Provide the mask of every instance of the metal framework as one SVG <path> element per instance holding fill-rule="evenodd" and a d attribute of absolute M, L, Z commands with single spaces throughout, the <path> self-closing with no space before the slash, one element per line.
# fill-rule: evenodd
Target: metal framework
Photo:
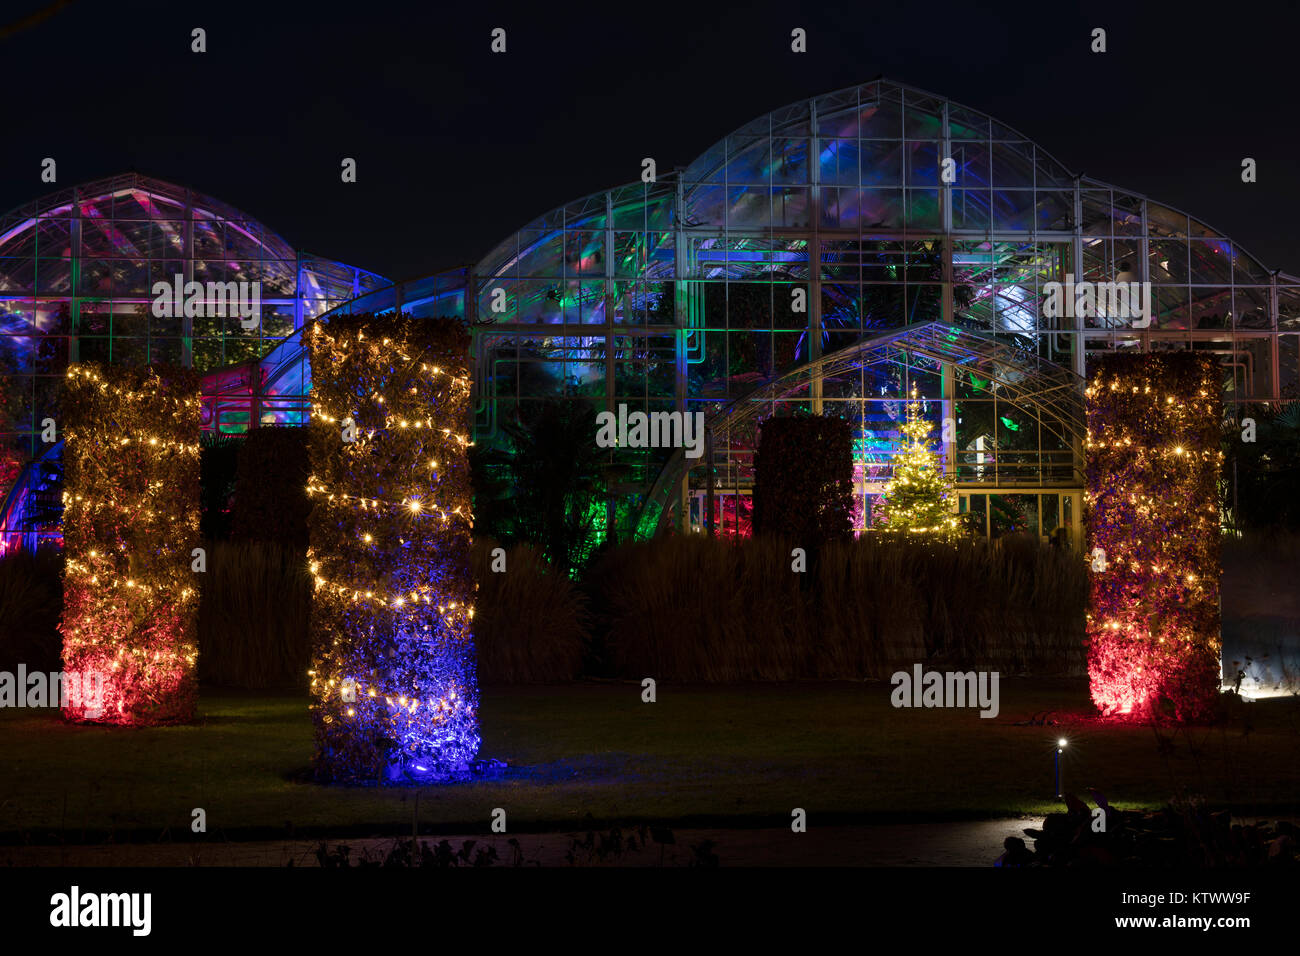
<path fill-rule="evenodd" d="M 658 532 L 681 520 L 680 489 L 704 486 L 710 499 L 716 494 L 746 495 L 751 489 L 759 423 L 770 417 L 811 410 L 810 395 L 820 388 L 822 413 L 848 418 L 862 434 L 880 430 L 880 422 L 896 421 L 913 385 L 937 384 L 938 400 L 926 403 L 947 468 L 960 489 L 1016 488 L 1022 492 L 1075 494 L 1082 489 L 1081 452 L 1085 436 L 1082 381 L 1069 370 L 1045 361 L 1031 351 L 961 328 L 931 321 L 869 338 L 792 370 L 727 405 L 717 406 L 706 420 L 709 460 L 692 462 L 681 449 L 674 453 L 645 499 L 639 524 L 652 519 Z M 978 452 L 961 450 L 976 443 L 970 437 L 990 418 L 1002 419 L 1013 414 L 1025 425 L 1033 422 L 1034 446 L 1001 453 L 994 447 Z M 887 454 L 874 470 L 859 467 L 859 495 L 877 493 L 891 473 Z M 702 523 L 718 517 L 718 508 L 709 500 Z M 979 406 L 991 406 L 992 416 L 974 414 Z M 949 440 L 944 440 L 944 421 L 951 423 Z M 697 467 L 704 472 L 693 481 L 690 474 Z M 893 406 L 881 415 L 880 406 Z"/>
<path fill-rule="evenodd" d="M 58 528 L 46 499 L 57 496 L 58 461 L 42 422 L 58 418 L 58 390 L 68 363 L 91 359 L 123 365 L 165 361 L 211 371 L 204 410 L 208 427 L 241 430 L 265 420 L 249 399 L 258 392 L 259 360 L 308 321 L 349 299 L 390 283 L 380 275 L 295 250 L 282 237 L 240 210 L 186 187 L 133 173 L 66 188 L 19 207 L 0 217 L 0 506 L 0 549 L 40 538 L 43 528 Z M 217 315 L 216 301 L 208 301 L 209 283 L 258 283 L 260 310 L 248 329 L 238 319 Z M 176 281 L 202 285 L 200 314 L 160 317 L 153 308 L 155 283 Z M 244 401 L 231 403 L 228 396 L 242 390 Z"/>
<path fill-rule="evenodd" d="M 1300 385 L 1300 280 L 1265 268 L 1237 242 L 1193 217 L 1131 191 L 1074 173 L 1023 134 L 980 112 L 922 90 L 882 80 L 797 103 L 761 117 L 722 139 L 684 169 L 584 197 L 536 218 L 465 270 L 394 286 L 344 305 L 343 309 L 401 308 L 419 314 L 460 314 L 474 331 L 477 442 L 497 441 L 500 424 L 536 401 L 585 398 L 602 408 L 703 411 L 708 417 L 759 387 L 873 337 L 931 321 L 971 331 L 1084 378 L 1091 355 L 1118 349 L 1194 348 L 1220 357 L 1227 405 L 1292 398 Z M 1043 487 L 1040 456 L 1017 473 L 1012 428 L 997 415 L 990 429 L 974 429 L 948 451 L 960 485 Z M 1151 284 L 1152 322 L 1145 330 L 1105 307 L 1086 317 L 1045 315 L 1045 288 L 1073 276 L 1076 282 L 1134 281 Z M 630 494 L 608 525 L 620 534 L 647 533 L 646 493 L 662 485 L 666 457 L 621 451 L 611 454 L 643 491 Z M 867 424 L 860 437 L 864 448 L 896 436 L 897 418 Z M 942 375 L 923 382 L 928 399 L 973 405 L 976 395 L 942 395 Z M 824 412 L 829 385 L 814 375 L 807 384 L 808 409 Z M 680 490 L 681 505 L 703 489 L 698 468 Z M 1064 471 L 1078 473 L 1077 450 L 1052 448 L 1041 453 L 1072 455 Z"/>
<path fill-rule="evenodd" d="M 300 421 L 311 379 L 295 330 L 330 309 L 460 316 L 473 330 L 476 442 L 502 441 L 501 427 L 539 401 L 584 399 L 603 409 L 702 412 L 708 416 L 786 375 L 883 335 L 930 323 L 966 330 L 1082 379 L 1093 355 L 1119 349 L 1192 348 L 1219 357 L 1229 415 L 1243 403 L 1284 401 L 1300 392 L 1300 280 L 1265 267 L 1234 240 L 1192 216 L 1131 191 L 1074 173 L 1031 139 L 983 113 L 917 88 L 880 80 L 792 104 L 754 120 L 722 138 L 687 167 L 583 197 L 530 221 L 468 267 L 394 285 L 335 263 L 305 272 L 334 277 L 304 293 L 304 259 L 238 212 L 183 190 L 129 177 L 53 198 L 11 215 L 0 228 L 0 314 L 28 394 L 7 437 L 31 437 L 41 402 L 32 342 L 57 333 L 57 313 L 43 297 L 70 298 L 73 339 L 87 336 L 86 320 L 100 305 L 96 283 L 109 283 L 111 301 L 132 305 L 154 261 L 169 271 L 168 255 L 211 269 L 231 258 L 283 285 L 278 340 L 213 337 L 197 329 L 148 327 L 143 355 L 178 354 L 212 370 L 210 428 Z M 908 366 L 928 402 L 955 403 L 960 430 L 945 456 L 971 497 L 1013 487 L 1049 487 L 1078 470 L 1077 448 L 1040 447 L 1041 438 L 1072 430 L 1046 403 L 990 419 L 981 400 L 1018 407 L 1006 382 L 993 395 L 960 377 Z M 888 393 L 905 370 L 887 362 L 863 367 L 896 371 L 876 378 L 812 375 L 800 400 L 819 413 L 836 399 L 883 400 L 860 422 L 861 469 L 876 474 L 900 419 Z M 1044 308 L 1047 284 L 1074 281 L 1150 283 L 1153 322 L 1146 329 L 1105 308 L 1081 317 L 1053 317 Z M 605 526 L 619 536 L 649 533 L 647 495 L 659 484 L 670 455 L 615 448 L 609 458 L 622 477 Z M 696 468 L 676 491 L 674 511 L 685 523 L 703 480 Z M 112 346 L 112 361 L 141 358 L 127 315 L 122 350 Z M 133 265 L 120 277 L 98 257 L 105 242 Z M 913 364 L 963 367 L 915 347 Z M 90 192 L 103 196 L 91 205 L 107 215 L 78 214 Z M 138 238 L 123 246 L 111 228 Z"/>

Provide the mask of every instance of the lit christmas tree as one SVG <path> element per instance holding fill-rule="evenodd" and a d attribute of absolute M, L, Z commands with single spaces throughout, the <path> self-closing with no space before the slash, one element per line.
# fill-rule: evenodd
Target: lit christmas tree
<path fill-rule="evenodd" d="M 885 531 L 950 540 L 958 536 L 959 520 L 951 507 L 952 483 L 943 472 L 940 459 L 926 444 L 933 427 L 920 417 L 920 403 L 914 386 L 906 405 L 906 420 L 901 429 L 906 442 L 905 447 L 893 458 L 893 475 L 882 492 L 881 511 Z"/>

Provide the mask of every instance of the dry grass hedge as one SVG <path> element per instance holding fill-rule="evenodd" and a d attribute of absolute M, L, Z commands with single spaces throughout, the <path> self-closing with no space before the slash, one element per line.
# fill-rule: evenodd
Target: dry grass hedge
<path fill-rule="evenodd" d="M 1081 556 L 1015 540 L 995 543 L 965 541 L 953 546 L 886 541 L 871 537 L 826 545 L 804 575 L 791 570 L 791 548 L 784 542 L 760 539 L 738 542 L 697 536 L 676 536 L 620 548 L 607 557 L 596 574 L 612 672 L 621 677 L 720 682 L 758 680 L 887 678 L 897 668 L 920 661 L 1034 674 L 1081 673 L 1087 586 L 1086 567 Z"/>
<path fill-rule="evenodd" d="M 312 585 L 303 550 L 271 542 L 237 541 L 208 543 L 207 571 L 202 576 L 198 627 L 200 680 L 206 683 L 252 689 L 292 687 L 306 691 L 310 641 L 310 612 Z"/>
<path fill-rule="evenodd" d="M 471 558 L 478 589 L 473 629 L 478 655 L 478 673 L 480 682 L 520 683 L 569 681 L 577 677 L 583 665 L 588 643 L 586 599 L 567 575 L 554 571 L 538 551 L 525 544 L 506 549 L 504 572 L 492 571 L 492 550 L 500 546 L 493 540 L 482 539 L 475 542 Z"/>

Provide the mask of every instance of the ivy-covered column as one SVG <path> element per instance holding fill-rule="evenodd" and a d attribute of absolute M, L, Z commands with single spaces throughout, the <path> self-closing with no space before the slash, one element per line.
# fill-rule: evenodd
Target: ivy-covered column
<path fill-rule="evenodd" d="M 475 588 L 470 569 L 472 502 L 466 453 L 469 403 L 468 334 L 454 319 L 422 320 L 403 315 L 338 316 L 306 332 L 313 377 L 313 408 L 310 441 L 310 568 L 315 580 L 312 620 L 311 707 L 315 732 L 314 768 L 319 780 L 349 782 L 430 780 L 468 769 L 479 748 L 478 697 L 472 628 Z"/>
<path fill-rule="evenodd" d="M 1142 716 L 1164 713 L 1186 721 L 1209 715 L 1220 684 L 1220 520 L 1218 502 L 1222 408 L 1218 365 L 1208 356 L 1179 351 L 1108 356 L 1098 361 L 1087 388 L 1086 515 L 1091 581 L 1091 606 L 1087 624 L 1091 697 L 1103 714 Z"/>
<path fill-rule="evenodd" d="M 193 550 L 199 543 L 199 457 L 200 407 L 198 375 L 191 370 L 165 367 L 131 368 L 85 363 L 68 368 L 64 402 L 64 606 L 61 626 L 66 687 L 72 689 L 63 714 L 70 720 L 139 725 L 167 724 L 192 720 L 197 698 L 196 664 L 197 586 L 192 568 Z"/>

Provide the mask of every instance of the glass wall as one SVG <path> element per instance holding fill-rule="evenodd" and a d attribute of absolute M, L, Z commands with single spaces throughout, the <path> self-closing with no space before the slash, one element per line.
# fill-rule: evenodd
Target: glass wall
<path fill-rule="evenodd" d="M 978 335 L 1072 375 L 1077 389 L 1092 356 L 1119 349 L 1194 348 L 1219 357 L 1230 411 L 1243 402 L 1295 396 L 1300 385 L 1300 280 L 1266 269 L 1232 238 L 1177 210 L 1118 187 L 1076 175 L 1027 136 L 980 112 L 923 91 L 882 80 L 797 103 L 756 119 L 715 143 L 685 169 L 585 197 L 529 221 L 466 271 L 460 308 L 474 331 L 477 439 L 491 443 L 527 403 L 584 398 L 600 408 L 699 411 L 714 416 L 790 371 L 880 334 L 936 322 Z M 922 382 L 922 395 L 958 423 L 946 460 L 959 486 L 1078 486 L 1079 452 L 1066 438 L 1079 423 L 1062 423 L 1051 409 L 1022 404 L 1014 382 L 994 381 L 956 365 L 947 395 L 939 369 Z M 885 467 L 896 391 L 879 392 L 878 371 L 834 381 L 811 377 L 803 394 L 782 397 L 785 408 L 825 412 L 837 402 L 857 402 L 860 483 L 877 479 Z M 1104 297 L 1063 309 L 1047 303 L 1088 283 L 1113 283 L 1150 291 L 1141 313 Z M 446 296 L 411 283 L 361 299 L 357 306 L 385 298 L 419 314 L 446 313 Z M 660 476 L 667 456 L 623 449 L 610 457 L 630 465 L 648 495 Z M 704 478 L 697 466 L 680 494 L 665 499 L 680 517 Z M 736 462 L 723 460 L 716 478 L 743 492 Z"/>
<path fill-rule="evenodd" d="M 209 371 L 257 361 L 315 317 L 356 296 L 390 283 L 377 274 L 295 251 L 282 238 L 239 210 L 186 188 L 134 173 L 66 189 L 10 211 L 0 221 L 0 522 L 12 518 L 14 507 L 3 508 L 29 460 L 48 455 L 51 449 L 42 438 L 44 420 L 59 418 L 58 389 L 69 363 L 91 360 L 118 364 L 175 363 Z M 175 309 L 155 308 L 158 282 L 177 288 L 182 292 Z M 244 313 L 227 297 L 234 290 Z"/>

